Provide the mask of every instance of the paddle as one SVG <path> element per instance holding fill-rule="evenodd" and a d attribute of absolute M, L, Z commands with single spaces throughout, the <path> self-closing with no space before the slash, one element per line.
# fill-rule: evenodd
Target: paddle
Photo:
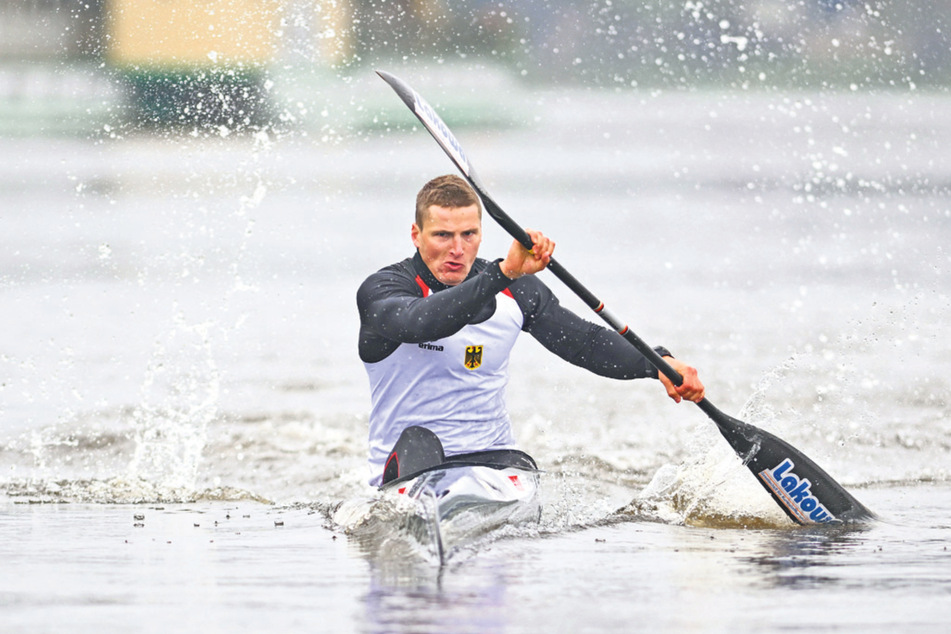
<path fill-rule="evenodd" d="M 723 413 L 706 398 L 697 404 L 716 424 L 721 433 L 762 485 L 792 520 L 801 525 L 872 519 L 874 515 L 813 461 L 788 443 L 769 433 Z M 406 83 L 389 73 L 377 71 L 378 75 L 388 83 L 447 154 L 480 197 L 488 214 L 527 249 L 532 249 L 532 241 L 524 229 L 508 216 L 484 189 L 456 138 L 431 106 Z M 681 385 L 684 379 L 655 351 L 604 307 L 601 301 L 555 260 L 551 259 L 547 268 L 589 307 L 621 335 L 676 385 Z"/>

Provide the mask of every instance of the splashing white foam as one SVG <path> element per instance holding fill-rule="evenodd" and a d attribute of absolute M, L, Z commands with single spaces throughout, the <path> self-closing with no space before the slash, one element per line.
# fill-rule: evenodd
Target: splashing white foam
<path fill-rule="evenodd" d="M 207 436 L 207 427 L 217 414 L 220 385 L 219 372 L 213 355 L 210 332 L 213 327 L 209 322 L 190 326 L 178 315 L 174 327 L 164 341 L 158 342 L 147 370 L 141 402 L 133 414 L 135 450 L 128 469 L 128 478 L 147 481 L 164 490 L 186 492 L 195 491 L 199 465 Z"/>

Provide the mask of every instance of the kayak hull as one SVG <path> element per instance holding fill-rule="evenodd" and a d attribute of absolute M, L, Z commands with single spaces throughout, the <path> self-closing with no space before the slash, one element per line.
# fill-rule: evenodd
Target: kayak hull
<path fill-rule="evenodd" d="M 539 472 L 534 469 L 488 465 L 458 464 L 448 463 L 425 471 L 413 477 L 383 486 L 384 496 L 396 495 L 401 499 L 399 506 L 407 510 L 404 526 L 409 535 L 441 562 L 445 562 L 455 552 L 502 526 L 514 526 L 538 522 L 542 510 L 539 495 Z"/>

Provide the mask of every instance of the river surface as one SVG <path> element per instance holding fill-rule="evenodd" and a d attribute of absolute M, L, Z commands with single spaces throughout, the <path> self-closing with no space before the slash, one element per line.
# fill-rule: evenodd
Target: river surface
<path fill-rule="evenodd" d="M 696 406 L 672 404 L 655 381 L 624 383 L 594 377 L 551 356 L 526 335 L 516 347 L 508 396 L 518 441 L 544 468 L 542 522 L 488 536 L 442 566 L 362 549 L 333 518 L 339 505 L 375 495 L 366 483 L 367 379 L 356 355 L 355 290 L 366 274 L 409 255 L 414 194 L 424 181 L 453 167 L 383 83 L 370 75 L 328 91 L 325 124 L 255 134 L 145 134 L 110 126 L 77 136 L 21 134 L 4 140 L 0 164 L 0 605 L 3 632 L 195 632 L 280 631 L 439 632 L 766 631 L 945 632 L 951 610 L 950 312 L 951 304 L 951 99 L 935 94 L 604 92 L 507 86 L 501 108 L 486 92 L 405 75 L 439 109 L 457 103 L 496 113 L 490 125 L 461 121 L 456 133 L 490 193 L 517 221 L 555 237 L 558 260 L 649 343 L 664 345 L 699 369 L 711 400 L 727 412 L 774 433 L 809 455 L 880 517 L 870 525 L 805 530 L 789 524 Z M 509 240 L 487 217 L 483 256 L 502 256 Z M 542 274 L 565 304 L 588 313 L 551 274 Z"/>

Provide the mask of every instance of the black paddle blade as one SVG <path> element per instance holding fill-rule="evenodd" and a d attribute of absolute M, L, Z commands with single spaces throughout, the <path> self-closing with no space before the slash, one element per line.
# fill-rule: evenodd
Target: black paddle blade
<path fill-rule="evenodd" d="M 470 180 L 474 178 L 470 164 L 461 146 L 453 134 L 436 112 L 420 95 L 407 84 L 395 76 L 385 71 L 377 70 L 377 74 L 391 86 L 404 103 L 416 116 L 459 169 Z"/>
<path fill-rule="evenodd" d="M 441 443 L 435 433 L 428 429 L 417 426 L 410 426 L 402 432 L 385 464 L 382 485 L 390 482 L 441 464 L 445 461 L 444 451 Z"/>
<path fill-rule="evenodd" d="M 482 200 L 486 212 L 509 233 L 528 249 L 532 249 L 532 240 L 521 226 L 514 222 L 488 194 L 480 182 L 460 143 L 432 106 L 417 92 L 405 82 L 388 72 L 377 70 L 377 74 L 386 81 L 448 156 Z"/>
<path fill-rule="evenodd" d="M 722 413 L 706 401 L 701 401 L 701 407 L 714 421 L 722 434 L 760 483 L 793 521 L 801 525 L 862 521 L 874 519 L 874 514 L 862 504 L 812 460 L 787 442 L 770 433 Z"/>

